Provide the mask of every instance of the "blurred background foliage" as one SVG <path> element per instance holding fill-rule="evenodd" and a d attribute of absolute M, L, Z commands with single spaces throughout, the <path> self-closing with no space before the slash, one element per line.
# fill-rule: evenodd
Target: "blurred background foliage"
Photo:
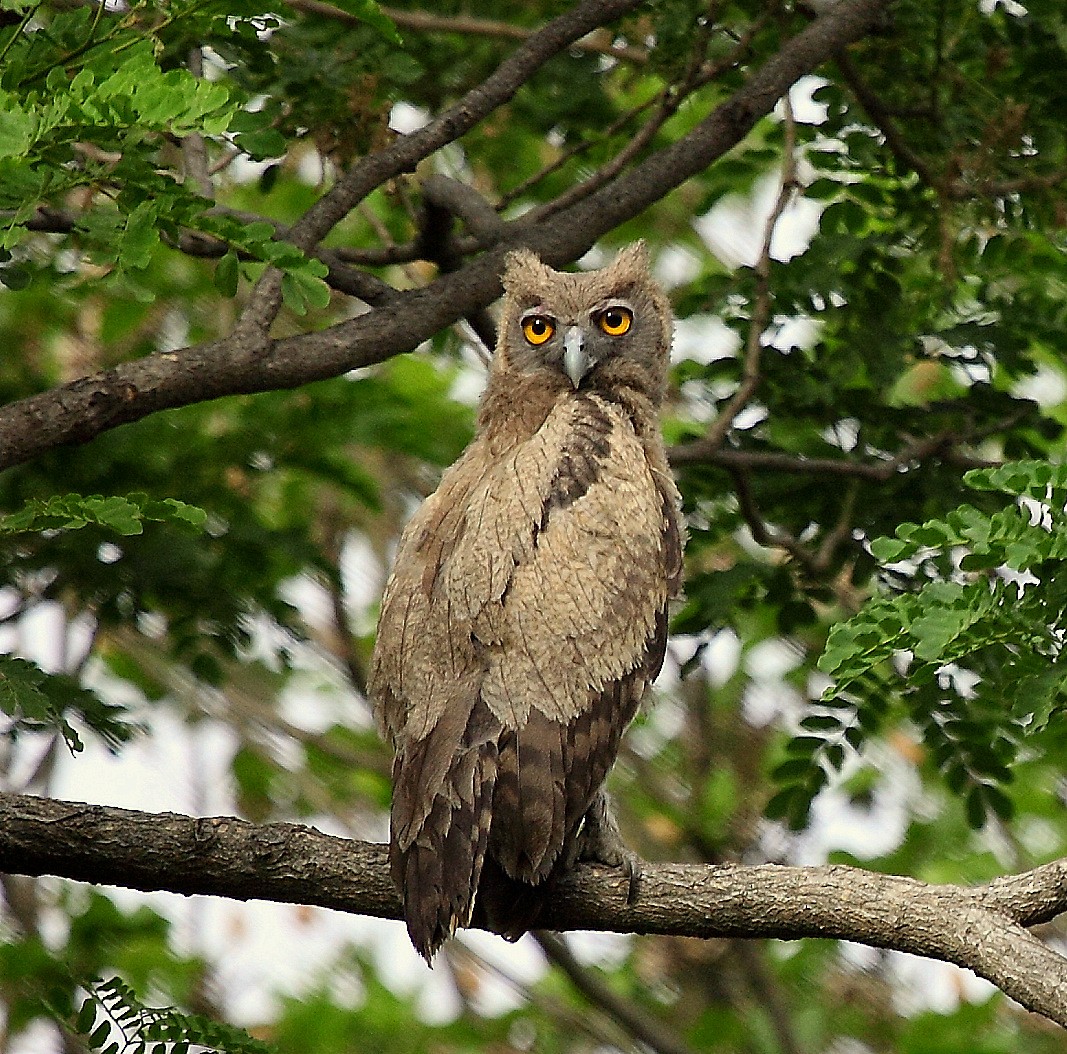
<path fill-rule="evenodd" d="M 676 613 L 667 672 L 612 776 L 629 842 L 650 859 L 857 863 L 938 882 L 976 882 L 1067 854 L 1067 725 L 1063 722 L 1064 502 L 1064 426 L 1067 421 L 1066 11 L 1058 0 L 900 0 L 878 32 L 806 81 L 733 152 L 612 234 L 583 264 L 645 237 L 680 318 L 666 427 L 690 525 L 686 600 Z M 255 820 L 302 819 L 361 837 L 385 837 L 389 763 L 362 696 L 379 591 L 402 523 L 470 437 L 485 360 L 470 329 L 459 324 L 410 356 L 295 391 L 223 399 L 158 414 L 0 474 L 0 785 L 8 790 L 106 799 L 107 751 L 134 758 L 155 739 L 186 765 L 150 770 L 170 808 L 232 810 Z M 566 3 L 348 1 L 3 2 L 0 20 L 0 400 L 8 403 L 128 359 L 225 336 L 266 262 L 286 272 L 281 334 L 323 327 L 366 308 L 328 285 L 326 266 L 284 242 L 284 233 L 342 169 L 458 100 Z M 815 942 L 787 945 L 653 938 L 522 947 L 485 956 L 485 941 L 454 942 L 441 957 L 431 992 L 398 927 L 324 948 L 299 982 L 242 1012 L 222 943 L 181 903 L 4 877 L 0 933 L 0 1053 L 188 1042 L 241 1051 L 495 1051 L 999 1052 L 1062 1050 L 1062 1034 L 953 970 L 922 969 L 902 956 Z M 554 58 L 474 130 L 366 199 L 327 239 L 340 257 L 400 289 L 427 284 L 421 180 L 435 173 L 468 183 L 506 218 L 532 213 L 550 224 L 558 196 L 681 138 L 812 17 L 803 5 L 766 0 L 659 0 Z"/>

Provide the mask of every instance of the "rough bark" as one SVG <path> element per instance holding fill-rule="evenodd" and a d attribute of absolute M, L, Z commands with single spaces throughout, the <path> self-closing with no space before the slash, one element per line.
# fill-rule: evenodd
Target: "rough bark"
<path fill-rule="evenodd" d="M 647 864 L 636 903 L 627 902 L 628 880 L 623 874 L 592 866 L 579 867 L 562 884 L 543 922 L 547 929 L 576 929 L 714 937 L 797 939 L 803 937 L 837 938 L 952 962 L 983 976 L 1025 1007 L 1067 1027 L 1067 960 L 1027 930 L 1067 910 L 1067 858 L 974 888 L 940 885 L 843 866 L 815 867 Z M 401 918 L 400 904 L 389 877 L 386 846 L 329 836 L 306 826 L 284 823 L 256 825 L 231 817 L 196 818 L 172 813 L 157 814 L 12 794 L 0 794 L 0 871 L 13 874 L 46 875 L 137 889 L 305 904 L 391 919 Z"/>

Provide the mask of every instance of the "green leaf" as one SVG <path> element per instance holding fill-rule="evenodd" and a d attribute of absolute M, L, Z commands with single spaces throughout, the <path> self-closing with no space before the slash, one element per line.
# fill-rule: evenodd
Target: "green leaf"
<path fill-rule="evenodd" d="M 914 550 L 914 546 L 906 540 L 883 538 L 874 539 L 871 543 L 871 550 L 876 559 L 883 563 L 893 563 L 898 561 L 906 555 L 910 555 Z"/>
<path fill-rule="evenodd" d="M 147 267 L 159 242 L 159 233 L 156 225 L 157 215 L 157 208 L 154 202 L 146 202 L 139 203 L 128 216 L 125 227 L 125 234 L 120 243 L 119 261 L 124 267 L 143 268 Z"/>
<path fill-rule="evenodd" d="M 328 306 L 331 294 L 328 285 L 306 269 L 286 272 L 283 276 L 281 288 L 283 300 L 288 308 L 298 315 L 306 314 L 308 306 L 320 309 Z"/>
<path fill-rule="evenodd" d="M 931 609 L 912 623 L 911 630 L 914 640 L 914 652 L 917 658 L 930 661 L 939 660 L 951 642 L 955 641 L 963 632 L 978 617 L 978 613 L 970 609 L 939 606 Z"/>
<path fill-rule="evenodd" d="M 216 264 L 214 280 L 216 289 L 225 297 L 232 298 L 237 295 L 239 280 L 239 266 L 237 254 L 230 250 Z"/>
<path fill-rule="evenodd" d="M 21 110 L 13 97 L 7 93 L 0 91 L 0 157 L 18 157 L 26 154 L 35 138 L 36 123 L 32 115 Z"/>
<path fill-rule="evenodd" d="M 9 289 L 15 292 L 26 289 L 30 284 L 32 278 L 31 273 L 27 267 L 17 264 L 10 264 L 0 268 L 0 282 Z"/>
<path fill-rule="evenodd" d="M 83 1001 L 75 1023 L 75 1028 L 78 1033 L 82 1035 L 88 1035 L 95 1026 L 98 1009 L 98 1002 L 92 997 L 86 997 Z"/>
<path fill-rule="evenodd" d="M 23 659 L 9 656 L 0 656 L 0 712 L 34 722 L 45 722 L 50 714 L 50 706 L 47 695 L 39 688 L 46 675 L 35 664 Z"/>
<path fill-rule="evenodd" d="M 801 721 L 800 727 L 806 730 L 813 731 L 823 731 L 836 732 L 840 730 L 841 726 L 841 721 L 837 716 L 831 715 L 821 715 L 817 714 L 808 716 Z"/>
<path fill-rule="evenodd" d="M 238 134 L 235 138 L 236 145 L 246 152 L 256 160 L 266 160 L 272 158 L 284 156 L 287 151 L 288 143 L 284 136 L 276 129 L 268 127 Z"/>

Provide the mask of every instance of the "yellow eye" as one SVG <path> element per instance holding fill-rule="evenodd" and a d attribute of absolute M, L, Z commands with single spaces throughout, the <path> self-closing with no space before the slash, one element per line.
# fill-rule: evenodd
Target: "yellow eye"
<path fill-rule="evenodd" d="M 600 328 L 607 334 L 614 337 L 623 335 L 631 328 L 633 317 L 632 313 L 629 309 L 622 307 L 611 307 L 600 314 L 598 321 Z"/>
<path fill-rule="evenodd" d="M 551 319 L 542 315 L 534 315 L 525 319 L 522 324 L 522 328 L 525 338 L 530 344 L 535 346 L 542 345 L 552 337 L 555 328 Z"/>

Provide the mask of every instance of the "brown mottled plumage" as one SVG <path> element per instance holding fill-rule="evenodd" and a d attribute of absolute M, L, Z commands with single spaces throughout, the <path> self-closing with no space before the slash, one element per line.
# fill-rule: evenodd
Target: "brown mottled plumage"
<path fill-rule="evenodd" d="M 663 663 L 668 603 L 680 586 L 682 541 L 676 491 L 657 424 L 672 334 L 667 298 L 649 276 L 644 246 L 625 249 L 609 268 L 584 274 L 556 273 L 527 251 L 508 257 L 500 335 L 480 411 L 478 434 L 406 527 L 383 601 L 370 687 L 380 721 L 395 750 L 390 860 L 414 946 L 428 959 L 456 929 L 476 919 L 513 938 L 533 924 L 546 891 L 580 854 L 621 863 L 601 790 L 625 729 Z"/>

